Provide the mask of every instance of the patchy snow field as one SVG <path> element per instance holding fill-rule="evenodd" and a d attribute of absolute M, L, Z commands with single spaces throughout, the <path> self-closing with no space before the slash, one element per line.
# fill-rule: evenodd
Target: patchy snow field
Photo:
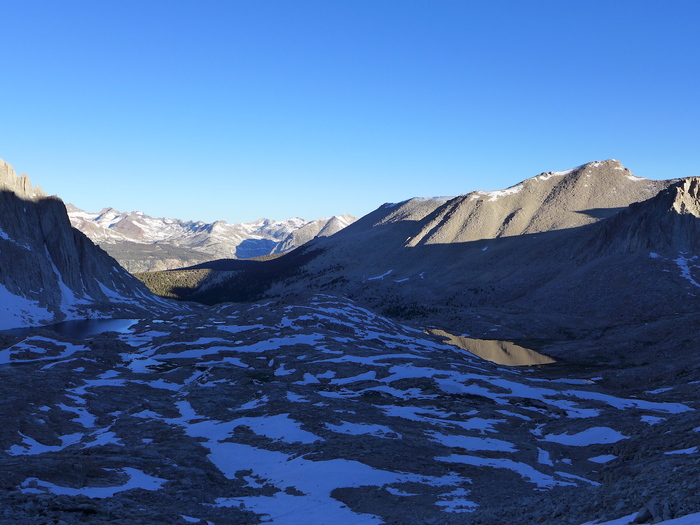
<path fill-rule="evenodd" d="M 629 457 L 626 447 L 644 432 L 653 432 L 674 418 L 690 417 L 694 407 L 678 400 L 665 402 L 669 389 L 632 398 L 616 397 L 585 381 L 546 381 L 529 372 L 502 369 L 338 298 L 319 296 L 307 306 L 235 305 L 138 323 L 129 333 L 100 335 L 83 342 L 37 335 L 19 339 L 0 351 L 3 397 L 20 416 L 4 420 L 0 441 L 8 465 L 4 508 L 19 505 L 30 521 L 39 501 L 51 501 L 57 509 L 88 505 L 96 519 L 109 520 L 117 508 L 122 522 L 207 523 L 217 524 L 270 522 L 278 524 L 369 523 L 463 523 L 518 514 L 524 522 L 578 523 L 597 515 L 606 496 L 605 480 Z M 678 463 L 698 460 L 697 446 L 676 439 L 666 434 L 654 455 Z M 640 508 L 632 497 L 616 511 L 619 516 Z M 552 518 L 563 501 L 567 510 Z"/>

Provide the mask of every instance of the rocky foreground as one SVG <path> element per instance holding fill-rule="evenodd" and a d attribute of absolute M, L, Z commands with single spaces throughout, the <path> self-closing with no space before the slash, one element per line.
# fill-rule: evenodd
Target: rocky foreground
<path fill-rule="evenodd" d="M 304 306 L 275 302 L 196 309 L 140 321 L 124 334 L 108 333 L 77 341 L 45 330 L 25 336 L 0 336 L 0 387 L 3 401 L 0 439 L 0 524 L 123 523 L 299 524 L 344 523 L 575 524 L 624 516 L 649 522 L 700 512 L 700 419 L 697 381 L 619 389 L 615 370 L 594 372 L 568 367 L 509 369 L 487 363 L 430 336 L 370 313 L 347 300 L 318 295 Z"/>

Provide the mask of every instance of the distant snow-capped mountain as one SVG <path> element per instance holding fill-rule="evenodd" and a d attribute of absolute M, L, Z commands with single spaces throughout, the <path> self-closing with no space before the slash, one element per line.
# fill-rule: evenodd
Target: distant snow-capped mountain
<path fill-rule="evenodd" d="M 354 217 L 346 215 L 308 221 L 298 218 L 276 221 L 264 218 L 253 222 L 231 224 L 221 221 L 210 223 L 164 218 L 153 218 L 139 211 L 123 213 L 108 207 L 97 213 L 88 213 L 70 204 L 67 208 L 72 225 L 102 247 L 132 273 L 170 269 L 188 266 L 220 258 L 234 258 L 243 259 L 288 251 L 318 236 L 329 236 L 355 221 Z"/>

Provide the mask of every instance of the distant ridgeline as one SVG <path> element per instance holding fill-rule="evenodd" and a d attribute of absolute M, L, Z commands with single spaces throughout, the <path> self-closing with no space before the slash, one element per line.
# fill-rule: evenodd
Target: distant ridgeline
<path fill-rule="evenodd" d="M 195 265 L 213 260 L 227 258 L 246 259 L 287 252 L 317 237 L 325 237 L 335 233 L 356 220 L 349 214 L 311 221 L 295 218 L 280 221 L 261 219 L 251 223 L 231 224 L 221 221 L 210 223 L 151 217 L 140 212 L 122 213 L 108 207 L 97 213 L 88 213 L 68 204 L 68 211 L 72 224 L 113 256 L 124 268 L 133 273 L 181 268 Z"/>

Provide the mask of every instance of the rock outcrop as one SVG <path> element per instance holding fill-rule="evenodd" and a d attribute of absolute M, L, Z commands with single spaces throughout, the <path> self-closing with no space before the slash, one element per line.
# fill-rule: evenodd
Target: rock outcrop
<path fill-rule="evenodd" d="M 634 204 L 606 222 L 594 240 L 595 244 L 590 253 L 624 253 L 638 251 L 651 251 L 658 254 L 670 252 L 676 253 L 700 252 L 700 178 L 692 177 L 678 181 L 648 201 Z"/>
<path fill-rule="evenodd" d="M 159 302 L 142 284 L 127 273 L 108 255 L 96 246 L 83 234 L 71 227 L 64 204 L 58 197 L 48 196 L 25 175 L 18 177 L 10 165 L 0 160 L 0 292 L 3 300 L 0 309 L 0 328 L 57 322 L 69 318 L 99 316 L 120 310 L 124 313 L 155 305 Z"/>

